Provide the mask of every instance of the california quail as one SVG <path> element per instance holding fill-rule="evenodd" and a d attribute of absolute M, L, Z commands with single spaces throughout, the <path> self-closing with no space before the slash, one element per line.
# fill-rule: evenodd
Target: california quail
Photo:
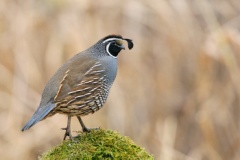
<path fill-rule="evenodd" d="M 62 129 L 66 130 L 64 137 L 64 140 L 68 136 L 72 139 L 70 123 L 71 123 L 71 117 L 76 115 L 80 123 L 84 132 L 91 130 L 84 125 L 84 124 L 80 116 L 88 115 L 89 113 L 93 113 L 99 110 L 103 105 L 106 101 L 110 89 L 115 79 L 117 71 L 117 57 L 120 51 L 125 48 L 123 44 L 123 40 L 127 41 L 129 50 L 133 48 L 132 40 L 123 38 L 119 35 L 110 35 L 100 40 L 90 48 L 84 51 L 77 54 L 60 67 L 50 80 L 47 83 L 43 91 L 41 101 L 39 106 L 36 111 L 31 118 L 22 129 L 23 132 L 28 129 L 38 122 L 57 113 L 64 114 L 68 115 L 68 120 L 67 127 Z"/>

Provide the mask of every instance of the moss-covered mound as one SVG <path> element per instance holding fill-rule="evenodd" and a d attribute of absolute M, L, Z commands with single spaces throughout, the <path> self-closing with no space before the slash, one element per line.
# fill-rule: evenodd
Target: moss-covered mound
<path fill-rule="evenodd" d="M 127 137 L 122 136 L 115 132 L 107 130 L 107 131 L 99 129 L 100 130 L 94 130 L 89 133 L 85 133 L 79 134 L 79 137 L 75 138 L 76 142 L 69 140 L 64 141 L 59 145 L 51 149 L 42 155 L 39 159 L 46 160 L 61 159 L 82 159 L 86 160 L 91 159 L 118 159 L 135 160 L 133 159 L 150 160 L 154 158 L 147 153 L 144 149 L 138 146 L 131 140 Z"/>

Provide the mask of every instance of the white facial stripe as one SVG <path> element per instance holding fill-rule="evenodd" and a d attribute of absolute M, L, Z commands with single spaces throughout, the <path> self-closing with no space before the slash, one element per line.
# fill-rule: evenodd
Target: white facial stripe
<path fill-rule="evenodd" d="M 111 44 L 110 42 L 108 45 L 107 43 L 106 50 L 107 52 L 111 57 L 116 58 L 118 58 L 114 56 L 109 52 L 109 48 Z"/>
<path fill-rule="evenodd" d="M 109 41 L 118 40 L 123 40 L 119 38 L 111 38 L 107 39 L 101 43 L 105 43 Z"/>

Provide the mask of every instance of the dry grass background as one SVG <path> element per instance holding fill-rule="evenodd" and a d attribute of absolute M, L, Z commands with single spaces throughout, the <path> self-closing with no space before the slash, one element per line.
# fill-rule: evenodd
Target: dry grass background
<path fill-rule="evenodd" d="M 38 155 L 62 141 L 64 132 L 60 128 L 65 127 L 67 119 L 65 115 L 56 115 L 39 123 L 29 130 L 23 133 L 19 131 L 37 108 L 44 85 L 54 72 L 68 59 L 76 53 L 85 49 L 106 35 L 114 33 L 133 39 L 135 46 L 133 50 L 121 52 L 119 59 L 119 71 L 106 105 L 98 112 L 83 119 L 88 127 L 100 126 L 105 129 L 117 130 L 122 134 L 128 136 L 138 144 L 144 147 L 158 159 L 165 160 L 240 160 L 240 54 L 240 0 L 234 0 L 126 0 L 121 1 L 101 0 L 92 1 L 86 0 L 43 0 L 39 1 L 29 0 L 0 0 L 0 127 L 0 159 L 36 159 Z M 80 126 L 74 117 L 72 124 L 74 130 L 80 130 Z"/>

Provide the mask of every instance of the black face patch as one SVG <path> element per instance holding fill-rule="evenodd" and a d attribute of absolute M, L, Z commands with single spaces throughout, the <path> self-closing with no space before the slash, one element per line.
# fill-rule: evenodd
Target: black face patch
<path fill-rule="evenodd" d="M 111 42 L 109 48 L 108 46 L 108 51 L 113 57 L 117 57 L 117 56 L 119 53 L 123 48 L 121 47 L 122 45 L 121 43 L 120 45 L 116 42 Z"/>

